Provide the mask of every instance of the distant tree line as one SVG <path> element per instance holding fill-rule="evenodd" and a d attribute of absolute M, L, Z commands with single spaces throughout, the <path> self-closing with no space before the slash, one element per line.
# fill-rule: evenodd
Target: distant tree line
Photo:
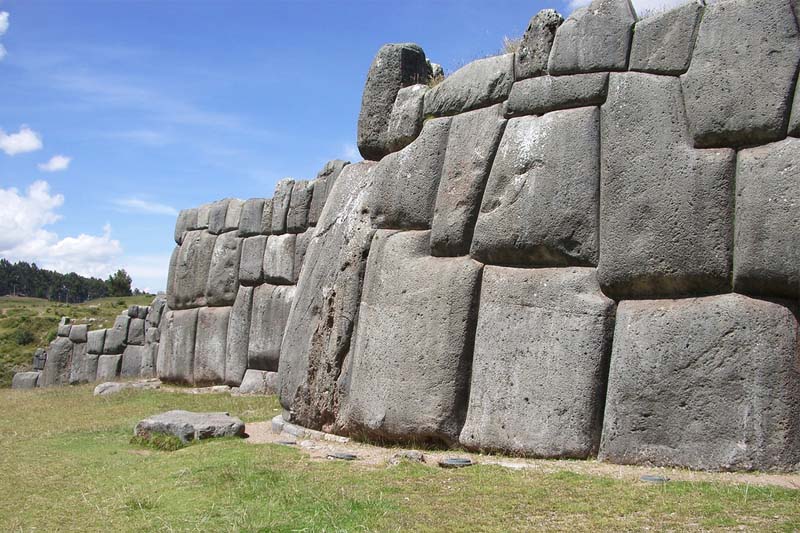
<path fill-rule="evenodd" d="M 132 295 L 131 286 L 132 280 L 125 270 L 120 269 L 106 280 L 90 277 L 84 277 L 74 273 L 65 274 L 40 268 L 34 263 L 20 262 L 12 263 L 5 259 L 0 259 L 0 296 L 11 295 L 33 297 L 70 303 L 78 303 L 91 299 L 109 296 L 128 296 Z M 138 288 L 135 293 L 139 294 Z"/>

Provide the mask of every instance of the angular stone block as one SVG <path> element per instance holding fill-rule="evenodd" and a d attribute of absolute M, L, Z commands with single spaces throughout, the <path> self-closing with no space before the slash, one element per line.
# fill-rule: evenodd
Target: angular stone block
<path fill-rule="evenodd" d="M 159 347 L 159 342 L 146 344 L 141 363 L 140 377 L 144 379 L 156 378 L 156 369 Z"/>
<path fill-rule="evenodd" d="M 197 309 L 170 311 L 167 316 L 168 320 L 167 329 L 162 329 L 162 333 L 168 332 L 160 344 L 160 348 L 158 368 L 158 377 L 165 381 L 191 384 L 193 381 L 194 354 L 197 329 Z M 170 343 L 163 350 L 164 358 L 161 357 L 161 344 Z"/>
<path fill-rule="evenodd" d="M 199 413 L 177 410 L 156 415 L 139 422 L 134 429 L 134 435 L 146 438 L 159 434 L 166 434 L 176 436 L 184 442 L 189 442 L 193 440 L 222 437 L 245 437 L 245 424 L 239 419 L 231 416 L 227 413 Z"/>
<path fill-rule="evenodd" d="M 269 199 L 265 199 L 264 203 L 261 228 L 261 234 L 268 235 L 272 233 L 273 200 L 272 198 L 267 198 Z"/>
<path fill-rule="evenodd" d="M 736 180 L 736 207 L 734 249 L 734 289 L 739 292 L 796 299 L 800 298 L 800 203 L 800 139 L 788 138 L 783 141 L 754 148 L 742 150 L 738 153 Z"/>
<path fill-rule="evenodd" d="M 531 116 L 509 120 L 492 167 L 475 228 L 470 252 L 473 257 L 485 263 L 521 266 L 539 266 L 596 265 L 598 260 L 598 224 L 600 165 L 600 112 L 596 106 L 552 112 L 540 117 Z"/>
<path fill-rule="evenodd" d="M 291 233 L 301 233 L 307 229 L 308 225 L 308 214 L 313 195 L 314 181 L 299 180 L 294 183 L 291 195 L 290 204 L 287 214 L 287 231 Z"/>
<path fill-rule="evenodd" d="M 139 378 L 141 373 L 142 361 L 148 351 L 145 346 L 137 345 L 128 345 L 123 353 L 120 374 L 121 379 L 132 379 Z"/>
<path fill-rule="evenodd" d="M 638 21 L 635 26 L 631 48 L 630 70 L 647 72 L 666 75 L 678 75 L 684 73 L 689 67 L 699 24 L 703 11 L 703 6 L 695 2 L 689 3 L 663 13 Z"/>
<path fill-rule="evenodd" d="M 73 350 L 69 376 L 69 384 L 75 384 L 86 383 L 93 380 L 94 376 L 91 377 L 87 376 L 87 365 L 86 361 L 87 357 L 87 343 L 73 343 Z"/>
<path fill-rule="evenodd" d="M 84 374 L 86 378 L 89 383 L 97 381 L 96 380 L 98 366 L 98 363 L 100 355 L 98 354 L 91 354 L 87 353 L 84 360 Z"/>
<path fill-rule="evenodd" d="M 557 77 L 543 76 L 518 82 L 513 85 L 509 98 L 506 104 L 506 116 L 518 116 L 532 114 L 540 115 L 555 110 L 596 105 L 600 105 L 605 101 L 608 81 L 608 73 L 591 73 Z"/>
<path fill-rule="evenodd" d="M 295 243 L 294 260 L 293 281 L 294 285 L 298 282 L 307 250 L 311 239 L 313 237 L 314 229 L 310 229 L 305 232 L 297 235 Z"/>
<path fill-rule="evenodd" d="M 413 142 L 401 150 L 385 157 L 377 166 L 374 172 L 375 185 L 371 190 L 372 196 L 369 200 L 370 208 L 376 228 L 395 229 L 429 229 L 432 221 L 435 202 L 443 167 L 451 119 L 447 118 L 427 120 L 419 137 Z"/>
<path fill-rule="evenodd" d="M 198 210 L 195 208 L 190 209 L 182 209 L 179 213 L 174 231 L 174 240 L 179 246 L 182 242 L 183 236 L 187 231 L 194 229 L 197 225 Z"/>
<path fill-rule="evenodd" d="M 219 236 L 216 240 L 211 259 L 208 277 L 205 292 L 208 306 L 228 306 L 233 304 L 239 284 L 239 273 L 241 253 L 241 239 L 232 231 Z"/>
<path fill-rule="evenodd" d="M 166 296 L 160 293 L 153 301 L 150 307 L 150 311 L 147 316 L 147 325 L 153 327 L 158 327 L 166 305 Z"/>
<path fill-rule="evenodd" d="M 557 29 L 564 21 L 563 17 L 554 10 L 550 9 L 543 9 L 532 18 L 523 36 L 519 47 L 515 54 L 515 78 L 519 80 L 539 76 L 546 74 L 550 53 Z"/>
<path fill-rule="evenodd" d="M 274 372 L 263 371 L 250 369 L 246 372 L 239 388 L 239 394 L 252 395 L 272 395 L 277 393 L 278 389 L 278 374 Z"/>
<path fill-rule="evenodd" d="M 295 287 L 277 286 L 265 284 L 255 288 L 253 295 L 249 337 L 248 360 L 247 367 L 252 369 L 277 371 L 281 352 L 281 345 L 288 317 L 295 294 Z"/>
<path fill-rule="evenodd" d="M 241 259 L 238 277 L 241 284 L 246 285 L 256 285 L 264 282 L 263 264 L 264 266 L 264 257 L 267 241 L 267 236 L 261 235 L 262 236 L 251 237 L 243 239 L 241 247 Z"/>
<path fill-rule="evenodd" d="M 203 204 L 197 208 L 197 223 L 195 229 L 208 229 L 209 225 L 209 220 L 211 208 L 211 204 Z"/>
<path fill-rule="evenodd" d="M 70 330 L 69 337 L 70 341 L 74 343 L 87 343 L 88 326 L 84 324 L 81 325 L 73 325 Z"/>
<path fill-rule="evenodd" d="M 428 86 L 423 84 L 417 84 L 402 88 L 397 94 L 389 119 L 387 131 L 387 144 L 390 152 L 395 152 L 402 149 L 416 139 L 423 127 L 423 108 L 424 96 L 428 90 Z"/>
<path fill-rule="evenodd" d="M 224 232 L 237 231 L 239 226 L 241 214 L 244 202 L 243 200 L 233 198 L 229 200 L 228 207 L 226 211 L 225 222 L 223 229 Z"/>
<path fill-rule="evenodd" d="M 800 37 L 793 10 L 794 0 L 731 0 L 707 5 L 701 21 L 690 67 L 681 78 L 685 104 L 691 133 L 696 147 L 738 146 L 761 144 L 782 139 L 786 131 L 792 91 L 800 57 Z"/>
<path fill-rule="evenodd" d="M 436 258 L 429 256 L 430 231 L 411 231 L 398 233 L 381 230 L 374 237 L 368 260 L 350 373 L 350 384 L 343 422 L 346 431 L 388 441 L 405 441 L 451 443 L 457 442 L 466 413 L 472 346 L 477 315 L 477 302 L 482 265 L 468 258 Z"/>
<path fill-rule="evenodd" d="M 343 169 L 349 162 L 341 160 L 333 160 L 326 163 L 323 168 L 316 176 L 315 183 L 311 205 L 309 211 L 308 220 L 309 226 L 316 226 L 326 202 L 329 190 L 332 189 L 336 179 Z"/>
<path fill-rule="evenodd" d="M 268 237 L 264 257 L 264 278 L 268 283 L 277 284 L 292 284 L 294 281 L 294 258 L 296 239 L 296 234 L 287 234 L 283 235 L 272 235 Z"/>
<path fill-rule="evenodd" d="M 264 209 L 264 198 L 252 198 L 244 202 L 241 213 L 238 232 L 240 237 L 248 237 L 261 234 L 262 230 L 262 220 Z"/>
<path fill-rule="evenodd" d="M 145 341 L 145 321 L 138 318 L 132 318 L 129 322 L 127 336 L 127 345 L 143 345 Z"/>
<path fill-rule="evenodd" d="M 439 183 L 431 230 L 431 253 L 436 256 L 455 256 L 466 255 L 469 251 L 473 231 L 480 207 L 481 199 L 496 151 L 506 124 L 502 116 L 502 104 L 462 114 L 452 119 L 441 179 Z"/>
<path fill-rule="evenodd" d="M 286 233 L 287 229 L 287 220 L 288 212 L 291 200 L 291 196 L 294 185 L 294 180 L 289 178 L 285 178 L 277 182 L 272 202 L 272 218 L 271 233 L 277 235 Z"/>
<path fill-rule="evenodd" d="M 211 308 L 199 308 L 198 314 L 193 375 L 195 384 L 209 385 L 214 384 L 222 384 L 225 380 L 225 367 L 228 324 L 232 307 L 219 307 Z"/>
<path fill-rule="evenodd" d="M 175 280 L 177 271 L 177 266 L 179 254 L 180 254 L 181 246 L 175 246 L 170 257 L 166 285 L 166 298 L 169 306 L 174 307 L 177 305 L 177 295 L 176 290 L 177 288 Z"/>
<path fill-rule="evenodd" d="M 115 355 L 107 354 L 99 356 L 98 360 L 97 369 L 96 381 L 102 382 L 113 381 L 119 376 L 122 358 L 122 355 L 114 354 Z"/>
<path fill-rule="evenodd" d="M 103 351 L 104 354 L 122 354 L 127 340 L 127 336 L 130 319 L 127 315 L 121 315 L 116 317 L 114 325 L 106 330 Z"/>
<path fill-rule="evenodd" d="M 794 470 L 800 461 L 800 376 L 796 309 L 735 294 L 681 300 L 625 301 L 619 305 L 611 361 L 600 459 L 626 464 L 649 464 L 707 470 Z"/>
<path fill-rule="evenodd" d="M 248 366 L 248 358 L 249 336 L 251 321 L 251 313 L 254 287 L 240 286 L 237 296 L 231 311 L 228 327 L 227 336 L 225 368 L 225 384 L 232 386 L 239 386 Z"/>
<path fill-rule="evenodd" d="M 209 215 L 208 232 L 215 235 L 222 234 L 225 230 L 227 212 L 230 199 L 225 198 L 212 203 L 209 209 Z"/>
<path fill-rule="evenodd" d="M 50 344 L 47 350 L 47 357 L 41 379 L 40 384 L 44 387 L 61 385 L 65 385 L 69 383 L 70 372 L 73 353 L 73 343 L 66 337 L 57 337 Z"/>
<path fill-rule="evenodd" d="M 106 329 L 99 330 L 95 330 L 87 332 L 87 352 L 90 354 L 102 354 L 103 352 L 104 340 L 105 342 Z"/>
<path fill-rule="evenodd" d="M 526 269 L 486 267 L 483 272 L 468 411 L 465 424 L 460 436 L 460 443 L 470 449 L 498 451 L 518 455 L 557 458 L 586 458 L 596 453 L 600 440 L 606 378 L 614 324 L 615 303 L 602 294 L 593 268 Z"/>
<path fill-rule="evenodd" d="M 66 324 L 59 324 L 57 328 L 57 336 L 59 337 L 63 337 L 68 338 L 72 327 L 72 325 L 68 323 L 64 323 Z"/>
<path fill-rule="evenodd" d="M 513 64 L 514 60 L 514 54 L 507 54 L 476 60 L 466 65 L 449 76 L 425 94 L 424 101 L 424 116 L 438 116 L 453 115 L 501 102 L 507 98 L 514 80 Z"/>
<path fill-rule="evenodd" d="M 174 355 L 174 342 L 173 338 L 174 322 L 174 312 L 168 310 L 164 315 L 160 329 L 160 339 L 156 359 L 155 376 L 167 382 L 167 375 L 172 371 L 172 367 Z"/>
<path fill-rule="evenodd" d="M 689 296 L 729 291 L 733 240 L 733 194 L 734 154 L 732 150 L 694 150 L 687 136 L 686 119 L 680 103 L 680 82 L 675 78 L 640 73 L 614 74 L 610 76 L 608 100 L 602 109 L 601 122 L 602 153 L 600 226 L 601 250 L 597 276 L 605 293 L 615 299 Z"/>
<path fill-rule="evenodd" d="M 397 95 L 401 88 L 421 83 L 427 83 L 431 73 L 423 49 L 412 43 L 400 43 L 398 44 L 387 44 L 381 47 L 371 64 L 364 89 L 358 122 L 357 141 L 359 150 L 364 159 L 378 161 L 392 150 L 388 140 L 388 130 L 390 117 Z"/>
<path fill-rule="evenodd" d="M 576 9 L 557 30 L 549 60 L 548 69 L 551 75 L 623 70 L 627 67 L 633 27 L 637 18 L 630 0 L 594 0 L 587 6 Z"/>
<path fill-rule="evenodd" d="M 160 332 L 159 328 L 155 327 L 147 327 L 145 334 L 145 344 L 149 344 L 158 343 L 160 340 Z"/>
<path fill-rule="evenodd" d="M 20 372 L 13 375 L 11 389 L 33 389 L 37 387 L 41 374 L 38 370 L 31 372 Z"/>
<path fill-rule="evenodd" d="M 187 233 L 177 255 L 175 268 L 173 297 L 169 304 L 170 308 L 176 310 L 207 305 L 206 294 L 206 287 L 209 277 L 209 272 L 216 241 L 218 237 L 205 231 L 198 230 Z"/>

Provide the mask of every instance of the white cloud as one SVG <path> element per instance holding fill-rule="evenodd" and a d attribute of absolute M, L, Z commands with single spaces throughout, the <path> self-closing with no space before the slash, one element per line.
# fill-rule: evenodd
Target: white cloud
<path fill-rule="evenodd" d="M 59 155 L 54 155 L 48 162 L 39 164 L 37 166 L 41 171 L 50 172 L 55 172 L 67 169 L 70 163 L 72 158 L 67 156 Z"/>
<path fill-rule="evenodd" d="M 61 218 L 55 210 L 63 205 L 64 197 L 59 194 L 51 194 L 49 184 L 44 181 L 35 181 L 23 195 L 16 188 L 0 189 L 0 204 L 3 208 L 0 212 L 0 256 L 9 260 L 35 262 L 39 267 L 65 272 L 76 272 L 82 275 L 105 277 L 114 270 L 122 250 L 120 243 L 111 237 L 111 227 L 106 223 L 102 235 L 96 236 L 82 233 L 75 237 L 60 238 L 56 233 L 46 230 L 45 226 L 52 224 Z"/>
<path fill-rule="evenodd" d="M 8 29 L 10 24 L 9 21 L 9 13 L 4 11 L 0 11 L 0 35 L 5 34 Z"/>
<path fill-rule="evenodd" d="M 175 216 L 179 213 L 175 208 L 165 204 L 143 200 L 136 198 L 128 198 L 115 200 L 114 203 L 125 212 L 140 212 L 152 214 L 157 214 Z"/>
<path fill-rule="evenodd" d="M 6 56 L 7 55 L 7 51 L 5 47 L 1 44 L 0 45 L 0 61 L 4 59 Z"/>
<path fill-rule="evenodd" d="M 165 290 L 170 258 L 170 254 L 164 255 L 150 255 L 128 256 L 122 258 L 121 263 L 123 267 L 133 279 L 133 286 L 145 291 L 153 293 Z"/>
<path fill-rule="evenodd" d="M 31 152 L 41 149 L 43 146 L 40 134 L 32 130 L 24 124 L 17 133 L 7 134 L 0 128 L 0 149 L 4 151 L 7 155 L 12 156 L 21 153 Z"/>

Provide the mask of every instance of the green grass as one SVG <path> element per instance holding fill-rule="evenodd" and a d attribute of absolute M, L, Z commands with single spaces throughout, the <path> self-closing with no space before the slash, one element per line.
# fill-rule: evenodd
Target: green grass
<path fill-rule="evenodd" d="M 459 470 L 445 470 L 414 464 L 368 466 L 360 463 L 311 461 L 301 450 L 274 445 L 253 445 L 236 438 L 202 442 L 174 451 L 158 451 L 131 443 L 132 427 L 143 417 L 169 409 L 226 410 L 248 421 L 265 421 L 279 411 L 275 398 L 232 398 L 226 395 L 190 395 L 157 391 L 133 391 L 99 399 L 91 396 L 91 386 L 31 391 L 0 390 L 0 531 L 495 531 L 706 530 L 744 529 L 789 532 L 800 528 L 800 491 L 713 483 L 670 482 L 662 487 L 564 471 L 545 473 L 534 470 L 514 471 L 494 466 L 477 466 Z"/>
<path fill-rule="evenodd" d="M 66 304 L 35 298 L 3 296 L 0 300 L 0 387 L 8 387 L 15 372 L 30 370 L 34 351 L 38 347 L 46 348 L 49 342 L 55 337 L 58 323 L 62 316 L 69 316 L 77 323 L 90 323 L 90 329 L 100 329 L 112 326 L 115 316 L 131 305 L 150 305 L 154 296 L 111 297 L 92 300 L 82 304 Z"/>

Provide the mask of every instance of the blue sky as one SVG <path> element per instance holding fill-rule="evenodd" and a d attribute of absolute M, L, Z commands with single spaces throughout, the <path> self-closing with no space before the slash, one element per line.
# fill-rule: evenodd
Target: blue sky
<path fill-rule="evenodd" d="M 470 60 L 499 52 L 504 36 L 521 36 L 532 14 L 551 6 L 566 16 L 573 8 L 564 2 L 431 0 L 427 1 L 244 1 L 0 0 L 0 137 L 0 257 L 37 262 L 42 267 L 104 277 L 121 266 L 127 269 L 140 289 L 163 290 L 173 242 L 171 236 L 177 210 L 228 196 L 242 198 L 271 196 L 276 181 L 283 177 L 312 178 L 327 159 L 360 160 L 355 147 L 356 123 L 365 75 L 376 50 L 386 42 L 417 42 L 448 74 Z"/>

